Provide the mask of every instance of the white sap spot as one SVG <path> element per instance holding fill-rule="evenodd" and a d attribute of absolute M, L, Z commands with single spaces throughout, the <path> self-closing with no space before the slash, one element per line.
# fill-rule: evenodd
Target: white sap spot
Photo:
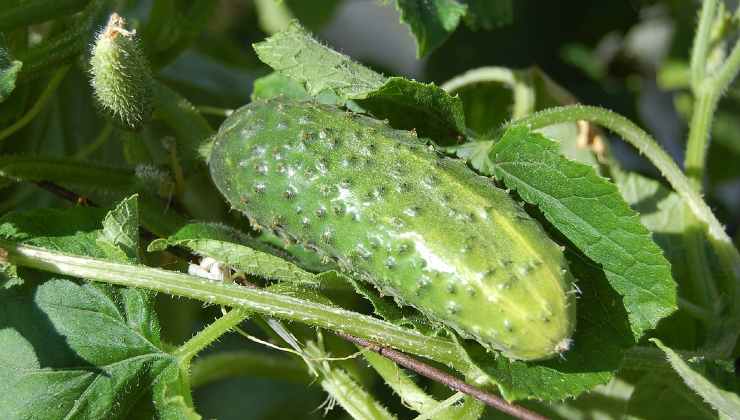
<path fill-rule="evenodd" d="M 362 207 L 363 203 L 359 202 L 355 196 L 349 188 L 345 187 L 340 184 L 337 186 L 338 194 L 336 197 L 331 200 L 331 202 L 339 202 L 344 203 L 347 213 L 358 215 L 359 213 L 360 207 Z"/>
<path fill-rule="evenodd" d="M 416 252 L 426 261 L 427 269 L 447 273 L 451 273 L 455 272 L 455 268 L 446 261 L 432 251 L 427 245 L 423 237 L 415 232 L 405 232 L 397 236 L 401 239 L 406 239 L 414 242 Z"/>

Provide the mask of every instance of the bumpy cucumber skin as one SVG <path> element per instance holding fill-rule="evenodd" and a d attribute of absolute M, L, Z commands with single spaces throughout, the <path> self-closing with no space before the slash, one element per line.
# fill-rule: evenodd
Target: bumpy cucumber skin
<path fill-rule="evenodd" d="M 275 99 L 246 105 L 227 118 L 216 135 L 209 161 L 213 181 L 232 206 L 245 214 L 256 227 L 270 229 L 291 243 L 300 243 L 332 262 L 341 270 L 374 284 L 381 292 L 395 297 L 399 303 L 413 306 L 461 334 L 514 359 L 533 360 L 549 358 L 568 349 L 576 321 L 571 279 L 561 250 L 512 199 L 489 180 L 474 174 L 460 161 L 441 157 L 410 132 L 392 129 L 380 121 L 327 106 Z"/>
<path fill-rule="evenodd" d="M 114 122 L 124 128 L 137 131 L 150 119 L 153 107 L 151 70 L 143 53 L 139 46 L 135 31 L 125 30 L 125 20 L 115 13 L 112 14 L 106 27 L 97 35 L 95 43 L 92 48 L 90 60 L 91 83 L 98 105 L 111 116 Z"/>

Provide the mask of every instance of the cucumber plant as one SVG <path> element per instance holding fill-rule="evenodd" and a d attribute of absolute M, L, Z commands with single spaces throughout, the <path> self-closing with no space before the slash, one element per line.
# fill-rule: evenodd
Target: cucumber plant
<path fill-rule="evenodd" d="M 740 255 L 732 238 L 738 213 L 735 185 L 740 176 L 731 162 L 738 155 L 733 81 L 740 69 L 739 12 L 717 0 L 703 0 L 697 21 L 691 8 L 660 0 L 663 19 L 636 23 L 624 42 L 608 58 L 586 43 L 562 45 L 562 58 L 521 47 L 522 38 L 549 30 L 544 43 L 561 48 L 560 27 L 526 24 L 567 6 L 569 22 L 584 15 L 605 28 L 630 8 L 616 2 L 603 5 L 614 13 L 588 14 L 586 5 L 396 0 L 396 14 L 415 40 L 417 56 L 379 44 L 367 62 L 403 72 L 400 58 L 424 66 L 431 81 L 465 71 L 440 85 L 400 76 L 387 76 L 318 40 L 312 30 L 329 37 L 329 45 L 359 36 L 364 29 L 346 23 L 369 7 L 392 13 L 385 3 L 258 1 L 237 7 L 229 1 L 10 0 L 0 5 L 0 414 L 3 418 L 735 418 L 739 412 Z M 640 124 L 599 106 L 581 105 L 566 86 L 578 86 L 556 69 L 565 62 L 611 97 L 579 91 L 583 103 L 619 103 L 657 89 L 630 90 L 636 79 L 673 91 L 675 121 L 658 124 L 645 113 L 645 125 L 660 134 L 665 124 L 689 123 L 683 169 Z M 488 59 L 493 38 L 502 60 L 529 53 L 558 77 L 550 77 L 540 68 L 474 67 Z M 670 51 L 664 38 L 639 30 L 672 20 L 675 36 Z M 663 45 L 668 58 L 659 61 L 636 46 Z M 622 139 L 647 159 L 640 160 L 617 146 Z"/>

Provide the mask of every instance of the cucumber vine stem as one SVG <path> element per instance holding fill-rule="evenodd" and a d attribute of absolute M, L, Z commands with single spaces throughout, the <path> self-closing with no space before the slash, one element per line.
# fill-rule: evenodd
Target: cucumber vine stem
<path fill-rule="evenodd" d="M 177 348 L 172 354 L 180 360 L 183 365 L 189 365 L 193 357 L 206 347 L 249 317 L 249 312 L 236 308 L 229 311 L 219 318 L 197 333 L 190 339 Z"/>
<path fill-rule="evenodd" d="M 263 290 L 218 283 L 176 272 L 143 266 L 118 263 L 93 258 L 70 255 L 6 241 L 0 241 L 0 245 L 8 254 L 7 261 L 21 266 L 113 284 L 148 289 L 172 295 L 190 298 L 210 303 L 239 308 L 265 314 L 273 317 L 296 321 L 384 343 L 389 346 L 435 360 L 462 372 L 469 372 L 474 369 L 460 354 L 455 344 L 450 340 L 428 336 L 361 314 Z"/>
<path fill-rule="evenodd" d="M 707 56 L 710 42 L 712 25 L 716 11 L 717 5 L 717 0 L 704 0 L 700 15 L 698 27 L 693 43 L 690 62 L 691 76 L 691 85 L 696 87 L 700 84 L 704 77 Z"/>
<path fill-rule="evenodd" d="M 694 40 L 690 63 L 691 77 L 691 90 L 695 99 L 690 126 L 684 165 L 688 176 L 697 190 L 701 191 L 707 152 L 709 144 L 712 121 L 720 98 L 735 78 L 740 68 L 740 43 L 736 42 L 729 55 L 723 63 L 711 74 L 706 73 L 707 59 L 712 42 L 711 33 L 716 19 L 717 7 L 717 0 L 704 0 L 698 27 Z"/>
<path fill-rule="evenodd" d="M 718 0 L 704 0 L 690 58 L 690 85 L 694 100 L 684 163 L 685 172 L 697 193 L 702 191 L 708 149 L 710 144 L 712 123 L 720 98 L 735 78 L 740 68 L 740 42 L 736 42 L 729 55 L 719 67 L 707 74 L 708 57 L 718 40 L 711 37 L 717 24 Z M 691 214 L 686 214 L 686 223 L 688 227 L 685 238 L 691 270 L 689 276 L 695 285 L 695 291 L 702 302 L 714 314 L 714 322 L 709 322 L 709 328 L 713 330 L 723 329 L 718 323 L 724 304 L 717 286 L 717 277 L 709 272 L 708 260 L 703 243 L 703 236 L 696 221 Z M 728 255 L 720 254 L 721 260 L 738 281 L 738 268 L 727 265 Z M 735 285 L 735 296 L 730 296 L 731 301 L 736 300 L 740 291 L 740 285 Z M 738 307 L 734 305 L 734 316 L 738 315 Z M 735 248 L 730 246 L 722 247 L 726 249 Z"/>

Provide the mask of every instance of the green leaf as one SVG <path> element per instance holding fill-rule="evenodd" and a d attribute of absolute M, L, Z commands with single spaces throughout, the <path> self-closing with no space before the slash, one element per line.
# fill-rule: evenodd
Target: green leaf
<path fill-rule="evenodd" d="M 646 330 L 654 328 L 660 320 L 676 310 L 676 286 L 671 276 L 670 265 L 646 228 L 640 224 L 638 215 L 625 203 L 615 185 L 597 174 L 592 167 L 566 159 L 560 155 L 557 144 L 525 127 L 516 126 L 509 129 L 491 151 L 495 176 L 510 188 L 515 189 L 525 201 L 537 205 L 547 219 L 580 250 L 591 259 L 602 266 L 611 285 L 623 297 L 635 338 L 639 338 Z"/>
<path fill-rule="evenodd" d="M 291 263 L 280 258 L 238 243 L 233 241 L 234 233 L 223 226 L 211 224 L 191 224 L 184 227 L 172 236 L 166 239 L 158 239 L 149 244 L 148 251 L 164 250 L 167 246 L 183 246 L 198 254 L 207 256 L 250 274 L 280 281 L 303 283 L 310 285 L 318 285 L 315 275 L 306 271 Z"/>
<path fill-rule="evenodd" d="M 125 418 L 145 407 L 145 413 L 155 412 L 161 415 L 179 408 L 177 419 L 189 410 L 170 403 L 172 399 L 189 397 L 189 388 L 171 384 L 183 382 L 176 359 L 162 350 L 159 334 L 160 329 L 153 302 L 153 294 L 142 290 L 95 284 L 77 284 L 67 280 L 56 279 L 43 283 L 0 291 L 0 325 L 9 327 L 0 333 L 0 345 L 11 353 L 0 359 L 0 411 L 18 413 L 14 418 L 23 418 L 39 412 L 48 413 L 49 418 L 62 418 L 68 415 L 83 418 Z M 138 249 L 138 245 L 132 248 L 138 234 L 135 196 L 124 201 L 107 214 L 101 208 L 77 207 L 64 210 L 44 209 L 23 213 L 9 213 L 0 220 L 0 237 L 67 253 L 108 259 L 130 261 L 135 259 L 124 254 L 123 248 Z M 152 392 L 170 383 L 168 392 Z"/>
<path fill-rule="evenodd" d="M 467 11 L 467 7 L 456 0 L 397 0 L 396 3 L 401 15 L 401 21 L 408 25 L 416 40 L 417 46 L 417 57 L 422 57 L 440 46 L 455 30 Z"/>
<path fill-rule="evenodd" d="M 685 221 L 685 205 L 679 196 L 658 182 L 635 173 L 624 173 L 614 178 L 622 196 L 629 205 L 640 214 L 640 222 L 653 233 L 654 240 L 663 250 L 666 257 L 670 261 L 674 278 L 679 279 L 687 278 L 689 271 L 685 246 L 682 238 L 687 227 Z M 691 295 L 689 290 L 687 295 Z"/>
<path fill-rule="evenodd" d="M 620 297 L 606 279 L 602 270 L 580 254 L 566 253 L 571 271 L 576 278 L 583 280 L 578 284 L 582 293 L 578 301 L 577 327 L 573 336 L 573 347 L 560 358 L 534 362 L 511 361 L 504 357 L 496 357 L 475 342 L 465 341 L 460 343 L 472 362 L 484 371 L 493 382 L 497 384 L 502 395 L 508 400 L 535 399 L 555 401 L 576 396 L 608 382 L 613 378 L 615 372 L 621 365 L 624 351 L 634 344 L 626 310 L 620 301 Z"/>
<path fill-rule="evenodd" d="M 490 30 L 513 22 L 513 0 L 467 0 L 468 11 L 465 17 L 466 24 L 473 30 L 483 29 Z"/>
<path fill-rule="evenodd" d="M 323 45 L 313 38 L 310 33 L 294 21 L 283 31 L 277 33 L 266 40 L 253 45 L 258 57 L 265 63 L 277 71 L 303 84 L 310 95 L 314 96 L 324 91 L 330 91 L 342 98 L 363 98 L 383 85 L 385 77 L 366 67 L 353 61 L 348 57 L 333 50 Z"/>
<path fill-rule="evenodd" d="M 139 244 L 138 231 L 139 227 L 138 212 L 138 196 L 134 195 L 125 199 L 120 203 L 111 211 L 107 213 L 103 221 L 103 229 L 99 241 L 107 244 L 123 252 L 124 256 L 124 261 L 135 262 L 139 261 Z"/>
<path fill-rule="evenodd" d="M 0 103 L 4 102 L 10 95 L 15 88 L 17 77 L 23 65 L 21 61 L 11 59 L 5 45 L 4 39 L 0 33 Z"/>
<path fill-rule="evenodd" d="M 3 304 L 0 314 L 0 323 L 5 327 L 0 333 L 0 344 L 4 350 L 0 360 L 0 407 L 8 418 L 36 418 L 42 413 L 45 418 L 125 418 L 128 412 L 143 398 L 151 398 L 148 389 L 168 365 L 176 364 L 174 358 L 161 350 L 156 319 L 151 311 L 151 303 L 143 301 L 143 295 L 133 290 L 91 285 L 79 285 L 67 280 L 51 280 L 37 287 L 1 292 Z"/>
<path fill-rule="evenodd" d="M 102 209 L 87 207 L 77 207 L 65 210 L 48 208 L 21 213 L 17 212 L 9 213 L 0 218 L 0 237 L 11 239 L 18 242 L 64 252 L 102 258 L 106 258 L 107 254 L 97 245 L 96 240 L 98 233 L 94 231 L 100 227 L 100 221 L 106 212 Z"/>
<path fill-rule="evenodd" d="M 435 139 L 441 139 L 443 144 L 450 143 L 458 143 L 466 132 L 465 119 L 462 102 L 458 97 L 451 96 L 441 88 L 432 83 L 425 84 L 399 77 L 391 77 L 380 87 L 374 91 L 368 92 L 365 98 L 356 98 L 359 105 L 379 118 L 387 118 L 395 128 L 414 130 L 423 136 Z"/>
<path fill-rule="evenodd" d="M 420 135 L 436 139 L 441 138 L 449 143 L 451 138 L 455 142 L 466 130 L 462 102 L 434 84 L 426 84 L 398 77 L 387 78 L 316 41 L 306 30 L 294 22 L 285 30 L 254 46 L 259 58 L 278 72 L 302 84 L 309 95 L 321 97 L 328 94 L 339 98 L 338 104 L 350 100 L 379 118 L 387 118 L 394 127 L 406 129 L 416 129 Z"/>
<path fill-rule="evenodd" d="M 673 350 L 662 344 L 660 340 L 654 338 L 650 340 L 655 343 L 666 355 L 670 364 L 681 377 L 689 388 L 693 390 L 698 394 L 721 414 L 730 418 L 735 418 L 740 412 L 740 398 L 737 393 L 740 389 L 735 385 L 734 393 L 721 389 L 693 369 Z"/>

